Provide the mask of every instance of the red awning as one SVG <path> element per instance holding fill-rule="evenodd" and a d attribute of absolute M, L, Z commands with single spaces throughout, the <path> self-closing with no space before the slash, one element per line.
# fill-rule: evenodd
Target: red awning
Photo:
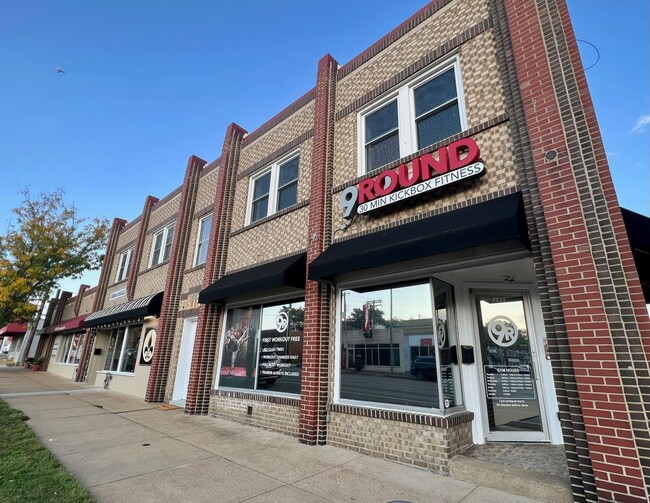
<path fill-rule="evenodd" d="M 56 333 L 82 329 L 82 325 L 87 315 L 83 315 L 78 317 L 70 319 L 48 327 L 42 332 L 45 334 Z"/>
<path fill-rule="evenodd" d="M 6 336 L 13 335 L 24 335 L 27 329 L 27 323 L 22 323 L 12 322 L 5 326 L 0 329 L 0 335 Z"/>

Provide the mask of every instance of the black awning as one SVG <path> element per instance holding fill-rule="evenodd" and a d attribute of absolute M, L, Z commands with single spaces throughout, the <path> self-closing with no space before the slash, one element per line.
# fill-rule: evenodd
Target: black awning
<path fill-rule="evenodd" d="M 106 325 L 122 321 L 142 318 L 146 316 L 159 316 L 163 297 L 163 292 L 151 295 L 92 313 L 86 317 L 83 323 L 84 328 L 96 327 L 102 325 Z"/>
<path fill-rule="evenodd" d="M 646 303 L 650 303 L 650 217 L 639 214 L 623 208 L 621 208 L 622 214 L 633 256 L 643 291 Z"/>
<path fill-rule="evenodd" d="M 395 227 L 337 243 L 329 247 L 309 265 L 309 279 L 330 282 L 337 275 L 380 266 L 493 244 L 505 244 L 512 245 L 508 249 L 530 249 L 522 198 L 520 193 L 513 194 Z"/>
<path fill-rule="evenodd" d="M 291 287 L 301 289 L 305 289 L 306 263 L 306 252 L 223 276 L 214 283 L 200 292 L 199 297 L 199 303 L 222 303 L 226 298 L 282 287 Z"/>

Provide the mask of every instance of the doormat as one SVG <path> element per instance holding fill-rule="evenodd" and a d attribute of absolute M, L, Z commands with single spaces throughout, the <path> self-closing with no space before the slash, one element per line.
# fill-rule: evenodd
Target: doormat
<path fill-rule="evenodd" d="M 178 409 L 182 408 L 171 404 L 157 404 L 152 406 L 154 407 L 152 408 L 159 410 L 165 411 Z"/>

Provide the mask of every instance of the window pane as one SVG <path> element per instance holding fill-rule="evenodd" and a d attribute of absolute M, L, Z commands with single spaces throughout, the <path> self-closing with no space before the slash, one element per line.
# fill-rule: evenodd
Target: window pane
<path fill-rule="evenodd" d="M 299 158 L 297 157 L 287 162 L 280 166 L 279 175 L 279 179 L 278 186 L 282 187 L 290 182 L 298 179 Z"/>
<path fill-rule="evenodd" d="M 278 191 L 278 206 L 277 210 L 279 211 L 288 207 L 296 203 L 297 201 L 297 181 L 294 184 L 286 186 Z"/>
<path fill-rule="evenodd" d="M 82 351 L 85 334 L 81 333 L 79 337 L 79 341 L 78 343 L 76 355 L 74 359 L 73 363 L 78 364 L 80 360 Z"/>
<path fill-rule="evenodd" d="M 431 115 L 424 118 L 417 122 L 418 138 L 418 149 L 424 148 L 461 131 L 460 117 L 457 102 L 453 104 Z"/>
<path fill-rule="evenodd" d="M 438 408 L 437 371 L 435 353 L 424 361 L 418 355 L 420 346 L 432 346 L 434 339 L 430 287 L 428 283 L 364 292 L 348 290 L 342 292 L 342 354 L 349 354 L 348 360 L 342 362 L 340 390 L 341 398 L 361 401 Z"/>
<path fill-rule="evenodd" d="M 259 335 L 259 329 L 261 309 L 259 306 L 245 308 L 229 309 L 227 315 L 225 324 L 226 330 L 223 338 L 222 349 L 222 358 L 218 381 L 219 386 L 235 388 L 254 389 L 255 385 L 257 350 L 257 342 Z"/>
<path fill-rule="evenodd" d="M 256 221 L 267 216 L 268 208 L 268 196 L 265 197 L 258 200 L 253 203 L 251 221 L 252 222 Z"/>
<path fill-rule="evenodd" d="M 301 363 L 302 355 L 302 339 L 304 327 L 304 301 L 296 303 L 264 307 L 262 313 L 262 326 L 260 342 L 259 369 L 257 380 L 257 389 L 266 389 L 281 392 L 300 394 Z"/>
<path fill-rule="evenodd" d="M 152 257 L 151 265 L 157 265 L 160 261 L 160 254 L 162 246 L 163 236 L 163 232 L 160 232 L 154 236 L 153 252 Z"/>
<path fill-rule="evenodd" d="M 71 336 L 71 343 L 69 352 L 67 358 L 65 362 L 71 364 L 76 363 L 75 360 L 77 357 L 79 346 L 79 334 L 74 334 L 76 335 Z"/>
<path fill-rule="evenodd" d="M 395 100 L 376 111 L 370 114 L 365 117 L 365 142 L 366 144 L 379 137 L 397 128 L 398 127 L 397 108 L 397 101 Z"/>
<path fill-rule="evenodd" d="M 210 215 L 201 220 L 198 238 L 197 253 L 196 261 L 195 265 L 199 265 L 205 263 L 207 258 L 207 253 L 209 241 L 210 232 L 212 220 L 212 215 Z"/>
<path fill-rule="evenodd" d="M 140 339 L 142 326 L 140 325 L 133 326 L 130 326 L 126 331 L 126 340 L 122 350 L 122 356 L 119 371 L 124 372 L 134 372 L 135 370 L 137 351 Z"/>
<path fill-rule="evenodd" d="M 61 362 L 66 363 L 67 363 L 67 360 L 73 337 L 71 336 L 70 336 L 65 337 L 65 338 L 63 350 L 61 353 Z"/>
<path fill-rule="evenodd" d="M 164 252 L 162 256 L 161 262 L 169 260 L 170 256 L 173 239 L 174 234 L 175 226 L 171 226 L 171 227 L 167 229 L 165 243 Z"/>
<path fill-rule="evenodd" d="M 454 69 L 451 68 L 439 76 L 420 86 L 414 89 L 414 94 L 416 118 L 424 114 L 455 98 L 457 94 Z"/>
<path fill-rule="evenodd" d="M 371 144 L 366 147 L 366 161 L 367 171 L 371 171 L 400 158 L 399 142 L 399 135 L 397 131 L 392 134 L 383 138 L 375 143 Z"/>
<path fill-rule="evenodd" d="M 253 200 L 256 200 L 262 196 L 268 195 L 270 188 L 271 173 L 270 172 L 258 178 L 254 181 Z"/>

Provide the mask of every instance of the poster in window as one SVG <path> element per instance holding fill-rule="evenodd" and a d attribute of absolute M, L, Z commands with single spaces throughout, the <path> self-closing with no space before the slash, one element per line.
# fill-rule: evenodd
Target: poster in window
<path fill-rule="evenodd" d="M 140 365 L 151 365 L 153 357 L 155 346 L 157 334 L 156 329 L 152 328 L 148 328 L 142 345 L 142 349 L 140 357 Z"/>

